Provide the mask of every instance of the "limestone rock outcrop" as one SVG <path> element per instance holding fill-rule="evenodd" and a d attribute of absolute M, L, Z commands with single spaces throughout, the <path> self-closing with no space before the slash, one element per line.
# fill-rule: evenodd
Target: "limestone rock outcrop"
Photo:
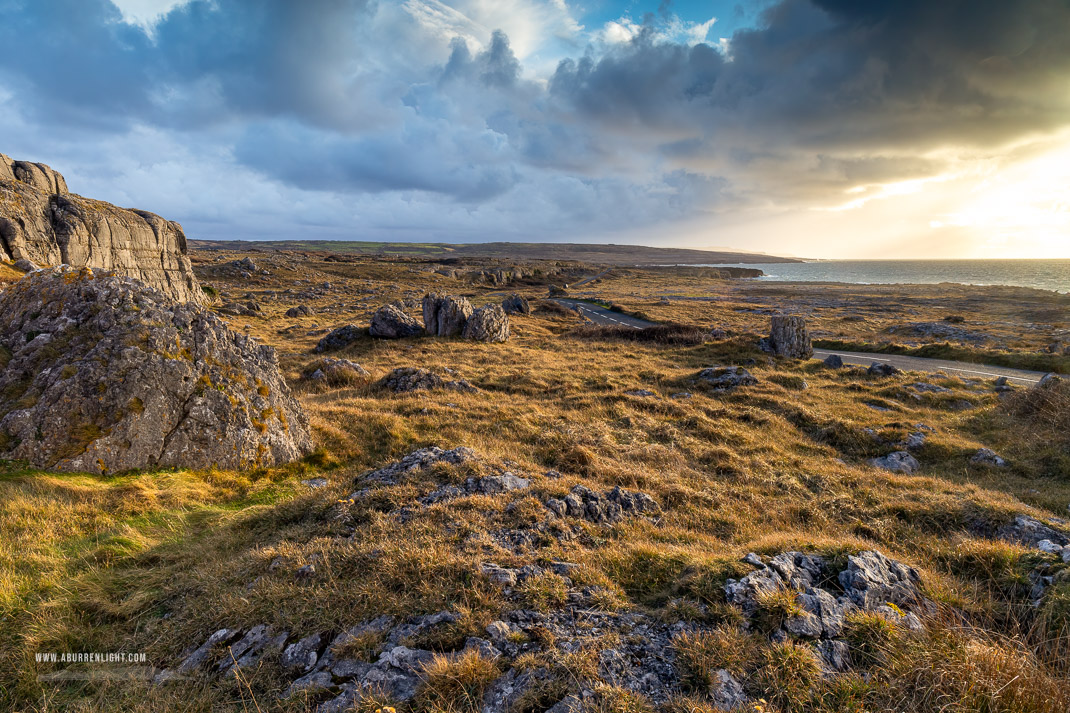
<path fill-rule="evenodd" d="M 487 342 L 504 342 L 509 338 L 510 328 L 508 316 L 499 304 L 491 304 L 482 307 L 474 311 L 467 321 L 463 333 L 464 338 Z"/>
<path fill-rule="evenodd" d="M 507 314 L 531 314 L 531 307 L 529 301 L 524 297 L 515 293 L 503 300 L 502 307 Z"/>
<path fill-rule="evenodd" d="M 96 269 L 60 267 L 31 272 L 0 294 L 0 458 L 25 460 L 41 468 L 68 471 L 112 472 L 147 467 L 238 468 L 275 465 L 298 458 L 313 449 L 307 418 L 280 373 L 274 350 L 228 328 L 224 322 L 201 305 L 174 302 L 135 279 Z"/>
<path fill-rule="evenodd" d="M 468 299 L 463 297 L 443 296 L 436 294 L 429 294 L 424 297 L 422 302 L 423 318 L 426 332 L 430 335 L 444 337 L 456 336 L 462 333 L 469 318 L 473 312 L 473 308 Z"/>
<path fill-rule="evenodd" d="M 804 318 L 800 316 L 789 316 L 779 315 L 771 317 L 771 330 L 768 344 L 776 355 L 796 359 L 809 359 L 813 354 L 813 348 L 807 326 Z"/>
<path fill-rule="evenodd" d="M 418 336 L 423 332 L 423 328 L 417 320 L 407 314 L 395 305 L 391 304 L 379 308 L 374 314 L 372 318 L 369 332 L 372 336 L 380 338 L 393 339 Z"/>
<path fill-rule="evenodd" d="M 63 176 L 44 164 L 16 161 L 0 153 L 0 260 L 27 260 L 38 265 L 66 265 L 107 269 L 139 280 L 180 302 L 205 302 L 206 298 L 193 272 L 187 253 L 186 238 L 181 225 L 145 211 L 123 209 L 110 204 L 69 193 Z"/>

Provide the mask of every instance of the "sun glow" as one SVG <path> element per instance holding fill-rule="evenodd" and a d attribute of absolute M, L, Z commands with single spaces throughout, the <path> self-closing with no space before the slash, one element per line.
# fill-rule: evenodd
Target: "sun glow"
<path fill-rule="evenodd" d="M 929 225 L 934 228 L 963 228 L 972 230 L 985 237 L 991 246 L 1014 244 L 1035 257 L 1056 256 L 1070 253 L 1070 142 L 1055 150 L 1036 158 L 1009 167 L 987 177 L 971 190 L 969 196 L 950 212 L 933 217 Z"/>

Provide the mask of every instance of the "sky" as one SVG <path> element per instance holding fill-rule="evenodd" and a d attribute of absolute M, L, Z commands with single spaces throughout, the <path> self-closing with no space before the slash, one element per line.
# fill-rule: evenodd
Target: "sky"
<path fill-rule="evenodd" d="M 1070 0 L 302 0 L 0 0 L 0 153 L 49 164 L 64 174 L 72 191 L 180 221 L 191 239 L 331 239 L 445 242 L 517 241 L 606 242 L 739 250 L 818 258 L 1070 258 Z"/>

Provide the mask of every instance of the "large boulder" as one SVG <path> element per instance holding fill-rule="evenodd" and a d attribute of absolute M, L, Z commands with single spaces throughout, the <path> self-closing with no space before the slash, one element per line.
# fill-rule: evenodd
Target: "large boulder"
<path fill-rule="evenodd" d="M 501 302 L 503 310 L 508 314 L 531 314 L 531 308 L 528 300 L 521 295 L 514 293 Z"/>
<path fill-rule="evenodd" d="M 320 339 L 313 351 L 319 353 L 336 350 L 344 348 L 361 339 L 365 336 L 365 331 L 356 325 L 344 325 L 333 330 Z"/>
<path fill-rule="evenodd" d="M 279 371 L 274 350 L 228 328 L 222 320 L 199 304 L 177 303 L 139 281 L 109 272 L 61 267 L 29 273 L 0 294 L 0 458 L 25 460 L 44 469 L 103 472 L 152 467 L 237 468 L 274 465 L 301 457 L 313 448 L 307 419 Z"/>
<path fill-rule="evenodd" d="M 373 315 L 369 332 L 374 337 L 393 339 L 418 336 L 423 332 L 423 328 L 416 319 L 407 314 L 394 304 L 381 306 Z"/>
<path fill-rule="evenodd" d="M 109 269 L 119 274 L 138 279 L 179 301 L 206 302 L 206 297 L 194 275 L 187 253 L 186 237 L 180 225 L 145 211 L 125 209 L 69 193 L 63 176 L 45 165 L 13 160 L 0 153 L 0 260 L 25 260 L 38 265 L 66 265 Z"/>
<path fill-rule="evenodd" d="M 463 297 L 443 296 L 436 294 L 428 294 L 423 298 L 422 307 L 425 330 L 429 335 L 444 337 L 456 336 L 462 333 L 469 318 L 473 312 L 473 308 L 469 300 Z"/>
<path fill-rule="evenodd" d="M 476 309 L 467 321 L 463 333 L 463 338 L 486 342 L 503 342 L 508 339 L 510 331 L 509 319 L 505 312 L 500 305 L 492 304 Z"/>
<path fill-rule="evenodd" d="M 804 318 L 799 316 L 776 315 L 771 318 L 771 330 L 768 344 L 776 355 L 796 359 L 809 359 L 814 354 L 810 336 Z"/>

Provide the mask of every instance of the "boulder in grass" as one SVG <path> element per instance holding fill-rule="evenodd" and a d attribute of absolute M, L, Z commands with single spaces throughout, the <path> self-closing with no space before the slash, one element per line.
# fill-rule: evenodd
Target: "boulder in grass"
<path fill-rule="evenodd" d="M 373 315 L 369 332 L 374 337 L 389 339 L 394 339 L 418 336 L 423 333 L 423 327 L 419 322 L 394 304 L 381 306 Z"/>
<path fill-rule="evenodd" d="M 474 311 L 465 326 L 463 334 L 464 338 L 485 342 L 504 342 L 509 338 L 510 330 L 509 318 L 500 305 L 492 304 L 480 308 Z"/>
<path fill-rule="evenodd" d="M 428 294 L 423 298 L 422 307 L 425 331 L 432 336 L 448 337 L 460 335 L 473 311 L 473 307 L 467 298 L 450 296 L 441 296 L 437 294 Z"/>
<path fill-rule="evenodd" d="M 322 353 L 342 349 L 364 337 L 367 334 L 365 330 L 355 325 L 346 325 L 333 330 L 323 337 L 317 344 L 313 351 L 317 353 Z"/>
<path fill-rule="evenodd" d="M 297 459 L 312 450 L 307 418 L 279 372 L 275 350 L 231 329 L 213 313 L 194 303 L 179 303 L 139 281 L 109 272 L 62 267 L 32 272 L 0 292 L 0 354 L 5 367 L 0 372 L 0 458 L 25 460 L 40 468 L 67 471 L 113 472 L 142 468 L 164 467 L 233 469 L 275 465 Z"/>
<path fill-rule="evenodd" d="M 526 315 L 531 313 L 531 308 L 527 299 L 518 294 L 514 293 L 501 302 L 503 310 L 508 314 L 522 314 Z"/>
<path fill-rule="evenodd" d="M 910 475 L 917 473 L 920 468 L 920 464 L 912 455 L 905 451 L 897 451 L 886 456 L 870 460 L 870 464 L 876 467 L 893 472 Z"/>
<path fill-rule="evenodd" d="M 889 363 L 873 362 L 867 370 L 867 373 L 872 376 L 892 376 L 902 373 L 901 370 Z"/>

